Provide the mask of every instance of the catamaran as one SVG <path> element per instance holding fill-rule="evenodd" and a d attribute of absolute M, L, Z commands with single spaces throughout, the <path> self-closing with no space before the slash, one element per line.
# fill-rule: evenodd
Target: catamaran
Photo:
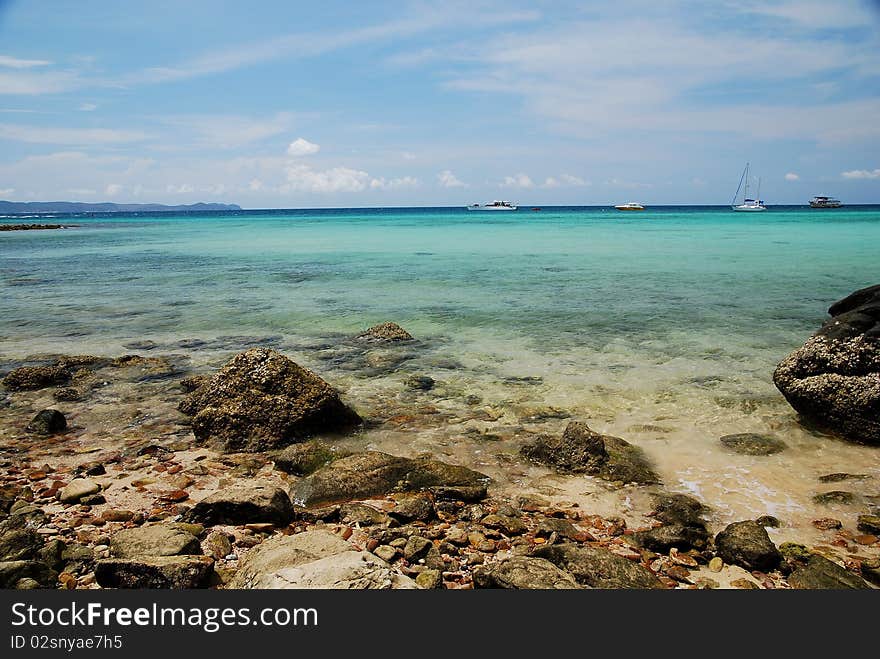
<path fill-rule="evenodd" d="M 839 208 L 843 205 L 840 200 L 826 196 L 815 196 L 809 203 L 810 207 L 815 208 Z"/>
<path fill-rule="evenodd" d="M 508 201 L 502 201 L 496 200 L 492 202 L 483 205 L 477 203 L 467 206 L 467 210 L 474 211 L 517 211 L 517 206 Z"/>
<path fill-rule="evenodd" d="M 765 211 L 766 207 L 760 197 L 760 179 L 758 179 L 758 192 L 755 198 L 749 198 L 749 163 L 747 163 L 744 170 L 736 192 L 731 203 L 732 210 L 737 211 Z M 740 190 L 743 186 L 743 182 L 745 182 L 743 204 L 735 204 L 739 194 Z"/>

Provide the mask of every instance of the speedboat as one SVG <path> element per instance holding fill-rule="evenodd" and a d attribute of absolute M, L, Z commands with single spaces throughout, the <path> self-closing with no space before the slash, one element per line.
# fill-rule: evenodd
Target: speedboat
<path fill-rule="evenodd" d="M 766 207 L 760 197 L 760 179 L 758 179 L 758 191 L 757 198 L 751 198 L 748 196 L 749 184 L 749 163 L 747 163 L 744 170 L 737 190 L 731 203 L 732 210 L 737 211 L 753 212 L 758 211 L 765 211 Z M 745 182 L 743 203 L 736 205 L 736 200 L 739 195 L 740 190 Z"/>
<path fill-rule="evenodd" d="M 810 207 L 815 208 L 839 208 L 843 205 L 841 201 L 837 199 L 826 196 L 815 196 L 809 203 Z"/>
<path fill-rule="evenodd" d="M 644 210 L 644 206 L 638 203 L 634 202 L 630 202 L 628 203 L 614 206 L 617 210 L 624 211 L 640 211 Z"/>
<path fill-rule="evenodd" d="M 477 204 L 477 203 L 467 206 L 467 210 L 472 211 L 517 211 L 517 206 L 508 201 L 502 201 L 497 200 L 486 204 Z"/>

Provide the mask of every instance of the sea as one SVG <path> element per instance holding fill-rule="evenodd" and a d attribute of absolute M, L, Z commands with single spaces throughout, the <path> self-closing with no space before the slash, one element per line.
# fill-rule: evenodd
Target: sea
<path fill-rule="evenodd" d="M 349 441 L 399 454 L 437 453 L 491 474 L 502 490 L 543 492 L 608 511 L 634 505 L 639 495 L 628 488 L 611 491 L 583 477 L 560 477 L 518 459 L 518 446 L 537 433 L 559 433 L 572 418 L 643 447 L 668 489 L 693 494 L 711 506 L 716 524 L 762 515 L 778 516 L 777 539 L 812 537 L 811 519 L 832 516 L 850 521 L 876 504 L 880 481 L 880 449 L 855 445 L 803 426 L 772 384 L 773 367 L 820 326 L 831 303 L 857 289 L 880 282 L 880 206 L 852 206 L 836 209 L 779 206 L 762 213 L 734 213 L 728 207 L 668 206 L 627 213 L 604 207 L 547 207 L 488 213 L 456 208 L 383 208 L 123 214 L 91 213 L 0 217 L 2 223 L 61 223 L 69 229 L 0 233 L 0 358 L 9 363 L 35 353 L 182 354 L 198 369 L 211 369 L 248 345 L 270 345 L 326 377 L 357 409 L 378 415 L 390 407 L 415 410 L 410 425 L 377 424 Z M 396 321 L 417 339 L 411 346 L 352 357 L 351 338 L 373 324 Z M 771 457 L 730 453 L 719 441 L 723 435 L 748 432 L 772 434 L 789 446 Z M 856 503 L 822 506 L 812 498 L 830 488 L 854 491 Z M 429 376 L 437 382 L 432 391 L 409 390 L 404 381 L 411 375 Z M 835 471 L 867 476 L 830 487 L 817 479 Z"/>

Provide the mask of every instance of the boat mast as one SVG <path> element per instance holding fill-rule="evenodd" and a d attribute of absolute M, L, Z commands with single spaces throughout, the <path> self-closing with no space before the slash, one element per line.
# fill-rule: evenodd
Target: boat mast
<path fill-rule="evenodd" d="M 734 206 L 736 204 L 736 200 L 742 187 L 744 179 L 746 182 L 746 187 L 745 196 L 747 196 L 748 187 L 747 176 L 748 171 L 749 167 L 749 163 L 747 163 L 743 173 L 740 180 L 739 184 L 734 197 L 731 202 L 731 206 Z"/>
<path fill-rule="evenodd" d="M 758 182 L 758 187 L 757 191 L 756 200 L 759 204 L 761 203 L 760 194 L 761 179 L 759 177 Z"/>

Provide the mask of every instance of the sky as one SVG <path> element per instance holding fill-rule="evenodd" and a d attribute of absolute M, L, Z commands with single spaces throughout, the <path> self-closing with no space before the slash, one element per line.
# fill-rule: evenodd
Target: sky
<path fill-rule="evenodd" d="M 848 203 L 880 203 L 880 0 L 678 1 L 618 0 L 614 3 L 550 1 L 345 2 L 153 0 L 149 2 L 0 0 L 0 200 L 59 200 L 169 203 L 222 202 L 257 208 L 463 205 L 502 198 L 529 205 L 590 205 L 639 201 L 646 204 L 725 204 L 731 201 L 746 161 L 767 205 L 805 202 L 815 194 L 833 195 Z"/>

